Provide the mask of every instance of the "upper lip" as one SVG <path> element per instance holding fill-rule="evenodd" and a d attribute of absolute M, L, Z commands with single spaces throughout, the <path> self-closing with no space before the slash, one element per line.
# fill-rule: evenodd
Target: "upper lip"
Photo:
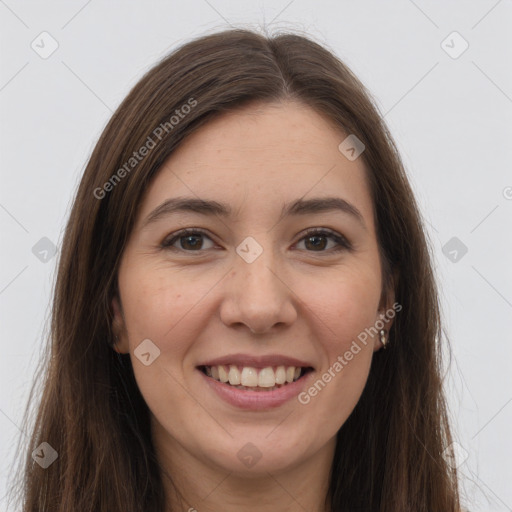
<path fill-rule="evenodd" d="M 309 367 L 314 368 L 311 364 L 293 357 L 279 354 L 275 354 L 256 356 L 238 353 L 219 357 L 205 361 L 197 366 L 208 366 L 229 365 L 231 364 L 239 366 L 258 368 L 260 369 L 267 367 L 280 366 Z"/>

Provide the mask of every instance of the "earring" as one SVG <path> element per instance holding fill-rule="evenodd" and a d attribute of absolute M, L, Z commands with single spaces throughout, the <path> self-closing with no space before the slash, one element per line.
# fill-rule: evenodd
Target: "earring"
<path fill-rule="evenodd" d="M 383 329 L 381 329 L 379 333 L 380 335 L 380 340 L 384 349 L 388 348 L 387 347 L 388 341 L 386 338 L 386 331 Z"/>

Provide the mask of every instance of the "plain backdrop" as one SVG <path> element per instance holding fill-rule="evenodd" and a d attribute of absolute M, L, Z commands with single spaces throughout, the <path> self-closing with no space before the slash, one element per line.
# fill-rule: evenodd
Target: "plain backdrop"
<path fill-rule="evenodd" d="M 46 329 L 57 254 L 73 195 L 93 146 L 113 111 L 145 71 L 178 45 L 192 38 L 231 26 L 304 31 L 336 53 L 355 72 L 372 93 L 398 145 L 427 224 L 441 290 L 444 324 L 454 354 L 445 383 L 458 446 L 464 501 L 470 511 L 511 511 L 512 327 L 511 217 L 512 213 L 512 67 L 512 3 L 506 0 L 456 1 L 280 0 L 270 1 L 191 0 L 187 2 L 82 0 L 45 2 L 0 0 L 1 71 L 0 75 L 1 163 L 0 221 L 2 241 L 0 273 L 1 328 L 0 391 L 0 509 L 4 511 L 6 478 L 11 474 L 18 438 L 27 436 L 19 428 Z"/>

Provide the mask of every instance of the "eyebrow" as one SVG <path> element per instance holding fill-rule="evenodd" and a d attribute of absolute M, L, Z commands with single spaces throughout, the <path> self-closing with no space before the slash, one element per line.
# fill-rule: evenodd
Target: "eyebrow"
<path fill-rule="evenodd" d="M 191 212 L 209 216 L 219 216 L 225 218 L 229 217 L 233 211 L 228 205 L 213 200 L 209 200 L 191 197 L 177 197 L 168 199 L 151 212 L 146 218 L 143 224 L 143 228 L 161 219 L 174 213 L 183 212 Z M 344 199 L 337 197 L 325 197 L 321 198 L 314 198 L 306 200 L 302 199 L 283 205 L 279 221 L 288 216 L 301 215 L 318 214 L 333 211 L 339 211 L 351 216 L 356 220 L 366 229 L 366 225 L 363 217 L 360 211 L 353 205 Z"/>

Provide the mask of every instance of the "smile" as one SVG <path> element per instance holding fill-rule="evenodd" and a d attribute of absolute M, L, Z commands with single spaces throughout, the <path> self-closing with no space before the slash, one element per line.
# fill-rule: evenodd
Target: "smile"
<path fill-rule="evenodd" d="M 260 391 L 273 391 L 294 382 L 313 369 L 309 367 L 286 366 L 282 365 L 275 367 L 270 366 L 259 369 L 249 366 L 241 366 L 232 364 L 227 365 L 202 366 L 198 368 L 207 376 L 219 382 L 227 384 L 237 389 L 243 390 Z"/>

